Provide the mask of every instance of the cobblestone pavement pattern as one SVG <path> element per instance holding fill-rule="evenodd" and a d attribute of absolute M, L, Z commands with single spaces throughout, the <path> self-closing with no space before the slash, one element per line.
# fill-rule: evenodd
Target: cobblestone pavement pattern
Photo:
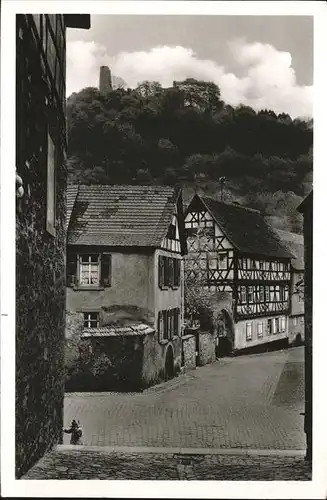
<path fill-rule="evenodd" d="M 68 426 L 73 418 L 79 419 L 83 428 L 83 444 L 105 446 L 217 448 L 282 449 L 286 450 L 305 449 L 305 436 L 303 430 L 303 417 L 299 413 L 304 411 L 304 353 L 303 346 L 286 350 L 224 359 L 181 376 L 165 384 L 150 389 L 142 393 L 126 394 L 104 393 L 93 394 L 75 393 L 66 395 L 64 409 L 64 425 Z M 64 444 L 69 444 L 69 435 L 64 435 Z"/>
<path fill-rule="evenodd" d="M 142 480 L 239 480 L 255 481 L 284 480 L 300 481 L 311 480 L 311 469 L 309 464 L 299 457 L 257 456 L 252 457 L 212 455 L 195 455 L 187 458 L 172 454 L 126 453 L 110 453 L 76 450 L 70 451 L 52 451 L 40 460 L 22 479 L 27 480 L 39 480 L 56 479 L 71 480 L 75 479 Z"/>

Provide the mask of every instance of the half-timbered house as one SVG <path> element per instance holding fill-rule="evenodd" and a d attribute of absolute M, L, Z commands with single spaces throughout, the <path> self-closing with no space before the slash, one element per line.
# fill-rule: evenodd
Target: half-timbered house
<path fill-rule="evenodd" d="M 181 190 L 167 186 L 81 185 L 70 187 L 68 191 L 67 274 L 67 336 L 71 335 L 79 329 L 82 337 L 90 339 L 95 350 L 100 342 L 109 356 L 115 351 L 118 357 L 123 342 L 134 345 L 133 358 L 127 356 L 124 379 L 143 386 L 150 385 L 179 371 L 181 364 L 181 354 L 183 314 L 183 265 L 182 256 L 186 250 Z"/>
<path fill-rule="evenodd" d="M 287 319 L 290 309 L 291 262 L 292 254 L 282 243 L 280 239 L 258 211 L 236 204 L 228 204 L 216 201 L 210 198 L 195 195 L 185 213 L 185 227 L 188 245 L 188 253 L 185 259 L 185 286 L 198 286 L 211 298 L 213 307 L 218 315 L 218 335 L 220 344 L 227 340 L 232 350 L 236 351 L 283 339 L 287 342 Z"/>
<path fill-rule="evenodd" d="M 295 257 L 291 260 L 291 275 L 290 298 L 290 313 L 288 321 L 288 330 L 289 342 L 298 344 L 304 342 L 304 246 L 303 235 L 294 233 L 288 231 L 276 229 L 276 233 L 280 237 L 284 244 Z"/>

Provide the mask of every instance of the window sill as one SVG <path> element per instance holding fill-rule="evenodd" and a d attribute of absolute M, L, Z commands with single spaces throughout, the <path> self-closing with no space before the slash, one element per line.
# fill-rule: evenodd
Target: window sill
<path fill-rule="evenodd" d="M 104 290 L 104 287 L 98 286 L 74 286 L 72 287 L 74 291 L 99 291 Z"/>

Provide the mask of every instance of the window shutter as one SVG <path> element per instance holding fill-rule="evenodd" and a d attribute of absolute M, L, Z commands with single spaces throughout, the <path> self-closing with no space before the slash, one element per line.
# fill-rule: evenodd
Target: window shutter
<path fill-rule="evenodd" d="M 159 288 L 162 288 L 164 285 L 164 257 L 160 255 L 158 257 L 158 282 Z"/>
<path fill-rule="evenodd" d="M 168 339 L 168 315 L 166 310 L 162 312 L 163 316 L 163 337 L 164 339 Z"/>
<path fill-rule="evenodd" d="M 181 331 L 180 322 L 181 324 L 180 317 L 181 313 L 180 308 L 177 308 L 176 311 L 176 335 L 179 336 L 180 336 Z"/>
<path fill-rule="evenodd" d="M 173 283 L 175 287 L 179 287 L 180 285 L 180 261 L 179 259 L 175 259 L 173 260 L 174 264 L 174 279 Z"/>
<path fill-rule="evenodd" d="M 169 273 L 168 258 L 163 256 L 162 258 L 163 260 L 163 285 L 165 286 L 169 286 Z"/>
<path fill-rule="evenodd" d="M 174 285 L 174 267 L 173 258 L 168 258 L 168 286 L 171 287 Z"/>
<path fill-rule="evenodd" d="M 66 271 L 66 286 L 71 287 L 76 286 L 78 282 L 77 271 L 77 254 L 73 252 L 68 252 L 67 256 Z"/>
<path fill-rule="evenodd" d="M 162 322 L 161 324 L 162 316 L 162 311 L 159 311 L 158 314 L 157 323 L 157 327 L 158 337 L 159 343 L 162 339 L 162 337 L 163 333 L 161 328 Z"/>
<path fill-rule="evenodd" d="M 102 286 L 109 287 L 111 286 L 111 254 L 105 253 L 103 253 L 101 257 L 101 267 L 100 282 Z"/>

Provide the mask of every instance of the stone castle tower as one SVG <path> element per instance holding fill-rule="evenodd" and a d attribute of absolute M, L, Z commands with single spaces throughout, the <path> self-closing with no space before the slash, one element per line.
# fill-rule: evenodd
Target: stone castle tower
<path fill-rule="evenodd" d="M 101 66 L 100 68 L 99 89 L 101 93 L 107 92 L 111 90 L 112 90 L 111 72 L 108 66 Z"/>

